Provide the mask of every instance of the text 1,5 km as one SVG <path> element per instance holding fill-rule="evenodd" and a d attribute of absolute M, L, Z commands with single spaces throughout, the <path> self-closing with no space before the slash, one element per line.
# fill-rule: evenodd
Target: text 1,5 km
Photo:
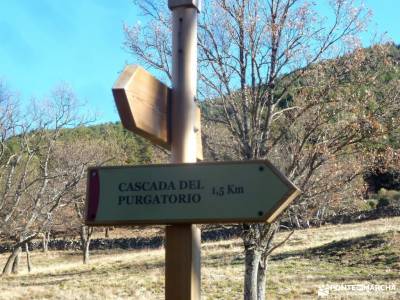
<path fill-rule="evenodd" d="M 225 186 L 212 187 L 212 195 L 214 195 L 220 197 L 224 196 L 225 195 L 244 194 L 244 187 L 242 186 L 238 186 L 233 184 L 229 184 Z"/>

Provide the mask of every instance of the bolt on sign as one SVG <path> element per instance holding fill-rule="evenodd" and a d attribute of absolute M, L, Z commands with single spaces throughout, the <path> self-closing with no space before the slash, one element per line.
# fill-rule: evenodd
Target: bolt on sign
<path fill-rule="evenodd" d="M 171 137 L 170 130 L 171 126 L 170 115 L 170 102 L 172 90 L 141 67 L 136 65 L 127 65 L 117 80 L 112 89 L 113 94 L 119 115 L 123 126 L 129 130 L 144 137 L 154 143 L 168 150 L 171 150 Z M 197 143 L 197 159 L 203 160 L 201 137 L 201 119 L 200 108 L 196 105 L 196 113 L 195 128 Z"/>
<path fill-rule="evenodd" d="M 260 161 L 247 161 L 208 163 L 155 165 L 128 167 L 105 167 L 89 169 L 88 176 L 86 224 L 91 225 L 144 224 L 210 223 L 251 222 L 273 222 L 278 216 L 299 194 L 299 190 L 267 160 Z"/>

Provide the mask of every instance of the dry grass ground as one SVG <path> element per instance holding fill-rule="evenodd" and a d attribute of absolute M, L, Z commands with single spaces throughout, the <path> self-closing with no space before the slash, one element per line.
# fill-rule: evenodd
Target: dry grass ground
<path fill-rule="evenodd" d="M 328 299 L 400 299 L 400 218 L 390 218 L 355 224 L 340 225 L 296 231 L 286 245 L 278 249 L 270 261 L 267 287 L 268 299 L 316 299 L 319 288 L 326 285 L 355 284 L 384 285 L 395 285 L 395 291 L 347 292 L 330 291 Z M 126 251 L 97 251 L 92 253 L 90 265 L 82 265 L 80 253 L 64 251 L 52 251 L 46 254 L 39 252 L 32 252 L 33 272 L 27 274 L 23 259 L 20 274 L 0 278 L 0 299 L 164 299 L 164 250 L 158 250 Z M 202 247 L 202 299 L 242 299 L 243 263 L 243 251 L 240 240 L 234 240 L 204 243 Z M 0 265 L 4 265 L 7 255 L 3 254 L 0 258 Z M 277 239 L 283 239 L 287 233 L 280 233 Z"/>

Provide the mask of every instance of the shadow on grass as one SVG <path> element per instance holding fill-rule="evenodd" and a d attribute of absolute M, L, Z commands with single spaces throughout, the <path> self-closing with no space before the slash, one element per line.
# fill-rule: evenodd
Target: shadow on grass
<path fill-rule="evenodd" d="M 82 278 L 94 278 L 98 279 L 103 278 L 112 278 L 113 274 L 127 274 L 127 276 L 150 270 L 160 269 L 164 267 L 164 262 L 158 262 L 160 261 L 142 263 L 142 261 L 120 262 L 111 261 L 108 263 L 101 264 L 101 261 L 97 262 L 93 262 L 71 270 L 64 270 L 58 271 L 56 263 L 52 273 L 36 273 L 19 275 L 15 277 L 13 276 L 7 277 L 8 283 L 12 285 L 14 283 L 18 286 L 28 287 L 33 286 L 52 286 L 61 285 L 64 283 L 75 281 L 79 284 L 82 280 Z"/>
<path fill-rule="evenodd" d="M 271 260 L 283 260 L 283 259 L 299 257 L 311 259 L 316 259 L 336 263 L 351 267 L 355 266 L 378 265 L 396 269 L 400 269 L 400 233 L 398 232 L 390 231 L 390 232 L 379 234 L 372 234 L 361 237 L 336 241 L 317 247 L 311 248 L 301 251 L 293 251 L 271 256 Z"/>
<path fill-rule="evenodd" d="M 400 275 L 394 274 L 368 274 L 362 275 L 353 273 L 346 276 L 343 275 L 327 274 L 327 276 L 313 276 L 313 281 L 318 281 L 325 282 L 329 281 L 329 283 L 347 283 L 352 281 L 363 282 L 361 281 L 366 281 L 368 282 L 372 280 L 374 281 L 383 282 L 385 281 L 390 282 L 400 279 Z M 309 279 L 304 279 L 305 282 Z"/>
<path fill-rule="evenodd" d="M 376 234 L 372 234 L 361 237 L 336 241 L 317 247 L 310 248 L 303 250 L 293 251 L 272 255 L 270 260 L 277 261 L 288 259 L 305 259 L 311 261 L 332 263 L 340 266 L 360 268 L 377 267 L 384 269 L 390 268 L 391 269 L 400 270 L 400 232 L 391 231 L 386 233 Z M 218 267 L 222 264 L 237 265 L 243 265 L 244 259 L 243 253 L 239 254 L 231 253 L 225 253 L 221 254 L 212 254 L 207 256 L 204 260 L 204 264 L 209 267 Z M 360 280 L 372 279 L 367 274 L 364 278 L 360 273 Z M 338 282 L 342 279 L 346 279 L 346 277 L 341 277 L 338 271 Z M 393 279 L 393 275 L 389 273 L 390 278 Z M 356 273 L 352 273 L 352 279 Z M 394 279 L 399 279 L 397 275 Z M 375 273 L 372 277 L 376 278 Z M 387 278 L 382 277 L 383 280 Z"/>
<path fill-rule="evenodd" d="M 90 270 L 74 271 L 65 271 L 57 273 L 46 273 L 32 274 L 20 275 L 18 276 L 18 280 L 22 281 L 21 285 L 45 285 L 47 281 L 40 281 L 42 280 L 50 278 L 54 278 L 54 280 L 48 282 L 48 284 L 51 284 L 51 282 L 56 282 L 53 284 L 56 284 L 67 280 L 65 279 L 58 279 L 56 278 L 71 277 L 78 277 L 91 274 L 94 271 L 89 269 Z M 41 282 L 31 282 L 33 280 L 37 280 Z M 11 277 L 8 278 L 12 279 Z M 25 282 L 30 282 L 28 283 Z"/>
<path fill-rule="evenodd" d="M 55 279 L 51 280 L 45 280 L 37 282 L 28 281 L 26 282 L 21 282 L 19 285 L 19 286 L 24 287 L 43 286 L 57 286 L 70 280 L 68 279 Z M 46 279 L 48 278 L 43 278 Z"/>

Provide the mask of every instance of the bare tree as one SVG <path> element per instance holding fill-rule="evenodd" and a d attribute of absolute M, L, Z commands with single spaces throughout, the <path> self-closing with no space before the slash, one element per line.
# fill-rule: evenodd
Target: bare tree
<path fill-rule="evenodd" d="M 68 152 L 69 157 L 72 155 L 77 161 L 86 161 L 90 160 L 92 165 L 100 166 L 114 161 L 116 156 L 118 157 L 121 150 L 118 151 L 117 146 L 109 135 L 101 141 L 97 140 L 85 140 L 78 143 L 78 145 L 74 145 Z M 83 263 L 85 264 L 89 263 L 89 251 L 91 239 L 94 232 L 94 228 L 85 225 L 84 221 L 85 219 L 85 206 L 86 182 L 82 181 L 78 186 L 77 184 L 75 191 L 70 195 L 73 199 L 74 210 L 78 218 L 77 226 L 79 227 L 79 234 L 81 242 L 81 247 L 83 258 Z"/>
<path fill-rule="evenodd" d="M 0 204 L 0 233 L 15 241 L 12 253 L 8 259 L 3 270 L 3 274 L 17 271 L 19 254 L 23 246 L 36 237 L 51 226 L 53 214 L 61 207 L 65 205 L 66 197 L 83 178 L 87 166 L 85 162 L 74 163 L 72 160 L 67 169 L 64 165 L 60 166 L 60 161 L 57 154 L 60 148 L 58 144 L 63 128 L 75 126 L 82 122 L 77 113 L 77 103 L 74 95 L 67 87 L 60 87 L 54 91 L 50 98 L 40 103 L 36 102 L 32 103 L 27 114 L 16 120 L 12 123 L 14 131 L 10 134 L 4 133 L 5 137 L 1 143 L 4 150 L 0 172 L 0 189 L 1 193 Z M 9 121 L 14 118 L 4 118 Z"/>
<path fill-rule="evenodd" d="M 110 164 L 123 164 L 130 162 L 133 149 L 125 149 L 125 145 L 121 145 L 121 142 L 129 145 L 129 141 L 118 135 L 123 131 L 105 127 L 101 137 L 87 137 L 78 140 L 74 139 L 73 143 L 68 143 L 68 140 L 61 145 L 57 160 L 62 168 L 69 169 L 71 164 L 81 164 L 95 166 L 100 166 Z M 86 181 L 84 180 L 77 184 L 71 192 L 66 196 L 68 200 L 70 215 L 73 214 L 70 218 L 68 227 L 70 231 L 78 232 L 80 237 L 83 262 L 85 264 L 89 263 L 90 252 L 89 251 L 92 236 L 94 232 L 94 228 L 85 225 L 85 208 L 86 186 Z M 65 211 L 56 216 L 62 222 L 65 216 Z"/>
<path fill-rule="evenodd" d="M 353 180 L 360 171 L 357 166 L 342 173 L 336 171 L 335 162 L 343 164 L 346 154 L 359 154 L 355 158 L 362 159 L 362 143 L 385 132 L 374 120 L 379 112 L 367 110 L 366 103 L 373 100 L 374 94 L 365 93 L 365 87 L 377 80 L 373 71 L 362 75 L 356 75 L 369 63 L 378 69 L 378 62 L 371 61 L 359 47 L 357 36 L 364 28 L 370 14 L 358 0 L 330 0 L 331 18 L 321 16 L 315 3 L 299 0 L 232 0 L 205 1 L 199 20 L 199 98 L 212 99 L 204 103 L 206 127 L 224 129 L 223 141 L 211 136 L 205 137 L 206 146 L 215 147 L 209 150 L 213 157 L 220 159 L 231 157 L 247 160 L 269 158 L 292 180 L 305 192 L 302 198 L 291 211 L 297 216 L 304 207 L 309 211 L 322 200 L 322 196 Z M 149 0 L 136 3 L 149 21 L 144 25 L 125 26 L 126 46 L 141 63 L 154 70 L 163 72 L 165 78 L 171 78 L 170 67 L 171 46 L 169 13 L 164 3 Z M 245 257 L 244 299 L 265 299 L 266 276 L 268 257 L 275 248 L 273 239 L 279 227 L 277 224 L 243 224 L 242 229 Z M 334 174 L 339 184 L 326 185 Z M 375 47 L 374 52 L 385 54 L 385 47 Z M 335 169 L 331 177 L 325 175 L 327 171 Z M 223 146 L 223 156 L 216 148 Z"/>

